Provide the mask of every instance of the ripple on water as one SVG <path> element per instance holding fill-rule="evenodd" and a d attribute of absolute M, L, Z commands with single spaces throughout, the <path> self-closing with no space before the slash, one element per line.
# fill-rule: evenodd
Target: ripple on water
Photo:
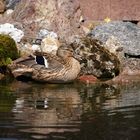
<path fill-rule="evenodd" d="M 11 83 L 4 83 L 0 85 L 1 89 L 0 94 L 0 140 L 7 139 L 11 140 L 14 139 L 28 140 L 32 139 L 65 140 L 69 139 L 80 140 L 107 140 L 111 139 L 116 140 L 130 140 L 137 139 L 140 126 L 140 88 L 139 84 L 132 85 L 118 86 L 103 84 L 88 85 L 79 84 L 57 85 L 53 85 L 33 83 L 25 83 L 14 81 Z"/>

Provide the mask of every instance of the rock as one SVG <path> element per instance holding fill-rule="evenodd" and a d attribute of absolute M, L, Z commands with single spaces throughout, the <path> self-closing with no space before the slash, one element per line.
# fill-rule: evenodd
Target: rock
<path fill-rule="evenodd" d="M 7 10 L 6 10 L 4 14 L 6 15 L 4 16 L 8 16 L 12 14 L 14 10 L 10 9 L 9 9 Z"/>
<path fill-rule="evenodd" d="M 125 84 L 129 85 L 127 84 L 132 84 L 132 82 L 134 86 L 135 84 L 133 83 L 140 81 L 140 59 L 136 58 L 127 58 L 126 60 L 125 58 L 125 62 L 124 60 L 122 67 L 123 65 L 123 70 L 119 75 L 112 79 L 105 82 L 112 85 L 113 84 L 118 85 L 116 84 L 121 85 Z"/>
<path fill-rule="evenodd" d="M 0 13 L 4 13 L 6 7 L 5 2 L 5 0 L 0 0 Z"/>
<path fill-rule="evenodd" d="M 26 44 L 21 43 L 17 45 L 18 50 L 20 53 L 21 58 L 22 57 L 31 55 L 32 53 L 33 55 L 34 47 L 34 45 L 32 45 L 29 43 L 24 43 Z M 35 49 L 36 51 L 38 47 L 39 49 L 39 46 L 37 46 L 36 48 L 35 46 Z M 33 46 L 33 47 L 32 48 L 32 46 Z"/>
<path fill-rule="evenodd" d="M 105 49 L 106 47 L 110 52 L 115 54 L 119 59 L 121 62 L 122 64 L 124 59 L 124 54 L 123 47 L 117 38 L 113 36 L 109 36 L 111 37 L 106 41 L 105 45 Z"/>
<path fill-rule="evenodd" d="M 20 55 L 23 56 L 27 56 L 31 55 L 36 51 L 41 51 L 39 52 L 43 51 L 42 52 L 50 53 L 54 55 L 56 55 L 56 53 L 60 45 L 60 44 L 59 40 L 49 36 L 45 38 L 42 40 L 43 41 L 37 39 L 33 44 L 33 42 L 29 43 L 27 42 L 18 44 L 18 50 L 20 51 Z"/>
<path fill-rule="evenodd" d="M 0 34 L 6 34 L 11 36 L 16 42 L 20 42 L 21 38 L 24 36 L 24 32 L 23 31 L 18 29 L 13 26 L 15 25 L 8 23 L 4 23 L 6 24 L 0 24 Z"/>
<path fill-rule="evenodd" d="M 140 73 L 138 73 L 135 75 L 127 75 L 126 73 L 126 75 L 122 73 L 120 75 L 110 80 L 106 81 L 106 83 L 111 85 L 114 84 L 115 86 L 120 85 L 118 86 L 123 85 L 133 85 L 131 84 L 135 85 L 135 84 L 140 82 Z"/>
<path fill-rule="evenodd" d="M 125 59 L 125 60 L 123 64 L 123 69 L 122 74 L 129 75 L 140 75 L 140 59 L 136 58 L 129 58 Z"/>
<path fill-rule="evenodd" d="M 12 17 L 14 21 L 22 23 L 25 29 L 25 32 L 28 37 L 34 37 L 34 33 L 35 35 L 41 29 L 46 29 L 50 31 L 52 31 L 58 34 L 58 35 L 61 39 L 66 40 L 72 35 L 79 34 L 81 34 L 80 23 L 79 18 L 80 20 L 81 13 L 80 6 L 78 2 L 78 0 L 46 0 L 23 0 L 25 1 L 20 1 L 16 7 L 12 15 Z"/>
<path fill-rule="evenodd" d="M 14 9 L 15 7 L 21 0 L 5 0 L 6 2 L 6 8 L 9 9 Z"/>
<path fill-rule="evenodd" d="M 120 59 L 122 69 L 121 74 L 120 76 L 124 77 L 124 75 L 132 76 L 133 75 L 140 75 L 140 59 L 138 58 L 132 58 L 134 57 L 130 58 L 132 57 L 125 58 L 124 54 L 123 47 L 120 43 L 116 37 L 112 36 L 106 41 L 106 43 L 105 44 L 107 49 L 111 52 L 115 54 L 117 57 L 118 55 L 119 61 Z M 120 77 L 119 79 L 121 79 Z"/>
<path fill-rule="evenodd" d="M 56 53 L 60 45 L 59 41 L 56 39 L 51 37 L 47 37 L 43 39 L 41 43 L 41 48 L 43 52 L 50 53 L 56 55 Z"/>
<path fill-rule="evenodd" d="M 49 31 L 45 29 L 41 29 L 38 34 L 38 38 L 41 39 L 42 39 L 40 49 L 41 47 L 41 51 L 48 53 L 52 53 L 52 54 L 56 55 L 57 49 L 59 48 L 60 44 L 59 39 L 58 41 L 58 36 L 55 32 Z"/>
<path fill-rule="evenodd" d="M 117 54 L 118 51 L 116 51 L 120 49 L 123 50 L 123 47 L 122 46 L 116 37 L 112 36 L 110 36 L 110 37 L 106 42 L 105 44 L 107 49 L 112 53 Z"/>
<path fill-rule="evenodd" d="M 120 62 L 117 56 L 114 54 L 110 52 L 104 47 L 103 48 L 103 43 L 98 40 L 89 37 L 77 38 L 75 36 L 74 40 L 75 39 L 71 45 L 74 49 L 76 54 L 79 55 L 80 58 L 79 59 L 81 66 L 81 75 L 93 75 L 98 78 L 112 78 L 116 76 L 120 73 Z"/>
<path fill-rule="evenodd" d="M 101 41 L 105 43 L 111 36 L 117 37 L 117 38 L 120 42 L 124 48 L 124 53 L 135 56 L 140 55 L 140 42 L 139 37 L 140 39 L 140 27 L 132 23 L 128 22 L 117 21 L 113 21 L 111 22 L 97 26 L 91 31 L 90 35 L 95 38 L 100 40 Z"/>
<path fill-rule="evenodd" d="M 38 51 L 40 51 L 53 54 L 56 55 L 57 49 L 59 48 L 60 44 L 59 40 L 57 39 L 58 37 L 56 33 L 48 31 L 48 30 L 43 29 L 42 31 L 41 29 L 37 36 L 37 39 L 32 39 L 30 42 L 25 39 L 26 38 L 22 39 L 22 44 L 21 42 L 18 46 L 18 48 L 20 52 L 21 56 L 27 56 L 33 54 L 33 52 Z"/>
<path fill-rule="evenodd" d="M 79 77 L 78 76 L 78 80 L 81 82 L 86 83 L 88 84 L 89 83 L 94 83 L 98 82 L 98 80 L 95 76 L 91 75 L 83 75 Z"/>
<path fill-rule="evenodd" d="M 44 39 L 46 37 L 50 37 L 56 39 L 58 39 L 58 36 L 55 32 L 49 31 L 45 29 L 41 29 L 38 34 L 38 38 L 40 39 Z"/>
<path fill-rule="evenodd" d="M 16 44 L 14 40 L 8 35 L 0 35 L 0 66 L 5 66 L 10 63 L 12 59 L 15 59 L 19 57 L 19 56 Z"/>
<path fill-rule="evenodd" d="M 103 23 L 100 21 L 101 22 L 97 21 L 89 20 L 85 20 L 82 24 L 81 22 L 81 26 L 85 34 L 86 35 L 90 34 L 91 31 L 97 26 Z"/>

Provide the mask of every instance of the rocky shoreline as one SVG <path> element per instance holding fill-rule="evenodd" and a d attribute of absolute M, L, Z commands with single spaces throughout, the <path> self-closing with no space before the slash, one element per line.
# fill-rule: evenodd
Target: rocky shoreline
<path fill-rule="evenodd" d="M 65 43 L 72 47 L 77 54 L 81 56 L 81 58 L 79 61 L 81 65 L 81 73 L 78 79 L 87 83 L 92 83 L 100 81 L 100 79 L 108 78 L 114 81 L 128 81 L 123 77 L 127 77 L 138 76 L 139 78 L 140 72 L 140 27 L 137 25 L 130 22 L 116 21 L 111 21 L 107 23 L 102 21 L 97 24 L 93 21 L 85 21 L 80 8 L 78 1 L 70 1 L 60 0 L 59 2 L 54 0 L 42 1 L 41 4 L 39 0 L 33 1 L 29 0 L 25 0 L 24 2 L 20 0 L 10 1 L 1 0 L 0 3 L 0 34 L 9 34 L 15 41 L 17 45 L 18 50 L 20 53 L 21 57 L 27 56 L 33 53 L 37 49 L 41 49 L 41 51 L 54 54 L 55 55 L 57 50 L 61 45 Z M 1 78 L 5 77 L 1 73 Z"/>

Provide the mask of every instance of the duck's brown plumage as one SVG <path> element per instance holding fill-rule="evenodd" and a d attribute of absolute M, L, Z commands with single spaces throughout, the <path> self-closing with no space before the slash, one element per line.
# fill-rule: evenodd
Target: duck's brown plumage
<path fill-rule="evenodd" d="M 33 56 L 23 57 L 25 58 L 20 58 L 14 61 L 9 67 L 10 68 L 12 73 L 16 78 L 22 76 L 31 78 L 34 80 L 42 82 L 57 83 L 63 83 L 70 82 L 77 78 L 78 75 L 80 71 L 80 65 L 78 61 L 73 57 L 73 53 L 68 49 L 67 49 L 64 47 L 63 47 L 59 49 L 58 52 L 57 56 L 54 56 L 54 55 L 41 52 L 35 52 L 34 55 L 37 56 L 42 56 L 46 58 L 48 63 L 48 67 L 47 68 L 43 65 L 41 65 L 37 64 L 34 57 Z"/>

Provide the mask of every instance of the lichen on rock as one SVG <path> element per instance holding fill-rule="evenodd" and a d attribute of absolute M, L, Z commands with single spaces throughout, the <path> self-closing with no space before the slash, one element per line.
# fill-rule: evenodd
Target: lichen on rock
<path fill-rule="evenodd" d="M 94 39 L 90 37 L 83 37 L 79 39 L 74 39 L 76 40 L 72 43 L 71 44 L 75 51 L 78 56 L 79 54 L 80 58 L 79 60 L 81 64 L 81 75 L 89 74 L 92 75 L 96 76 L 98 78 L 112 78 L 116 76 L 120 73 L 120 62 L 117 56 L 114 54 L 110 52 L 104 47 L 102 42 L 96 39 Z"/>
<path fill-rule="evenodd" d="M 19 54 L 17 49 L 15 41 L 8 35 L 6 35 L 0 34 L 0 66 L 7 65 L 11 62 L 11 60 L 18 58 Z"/>

